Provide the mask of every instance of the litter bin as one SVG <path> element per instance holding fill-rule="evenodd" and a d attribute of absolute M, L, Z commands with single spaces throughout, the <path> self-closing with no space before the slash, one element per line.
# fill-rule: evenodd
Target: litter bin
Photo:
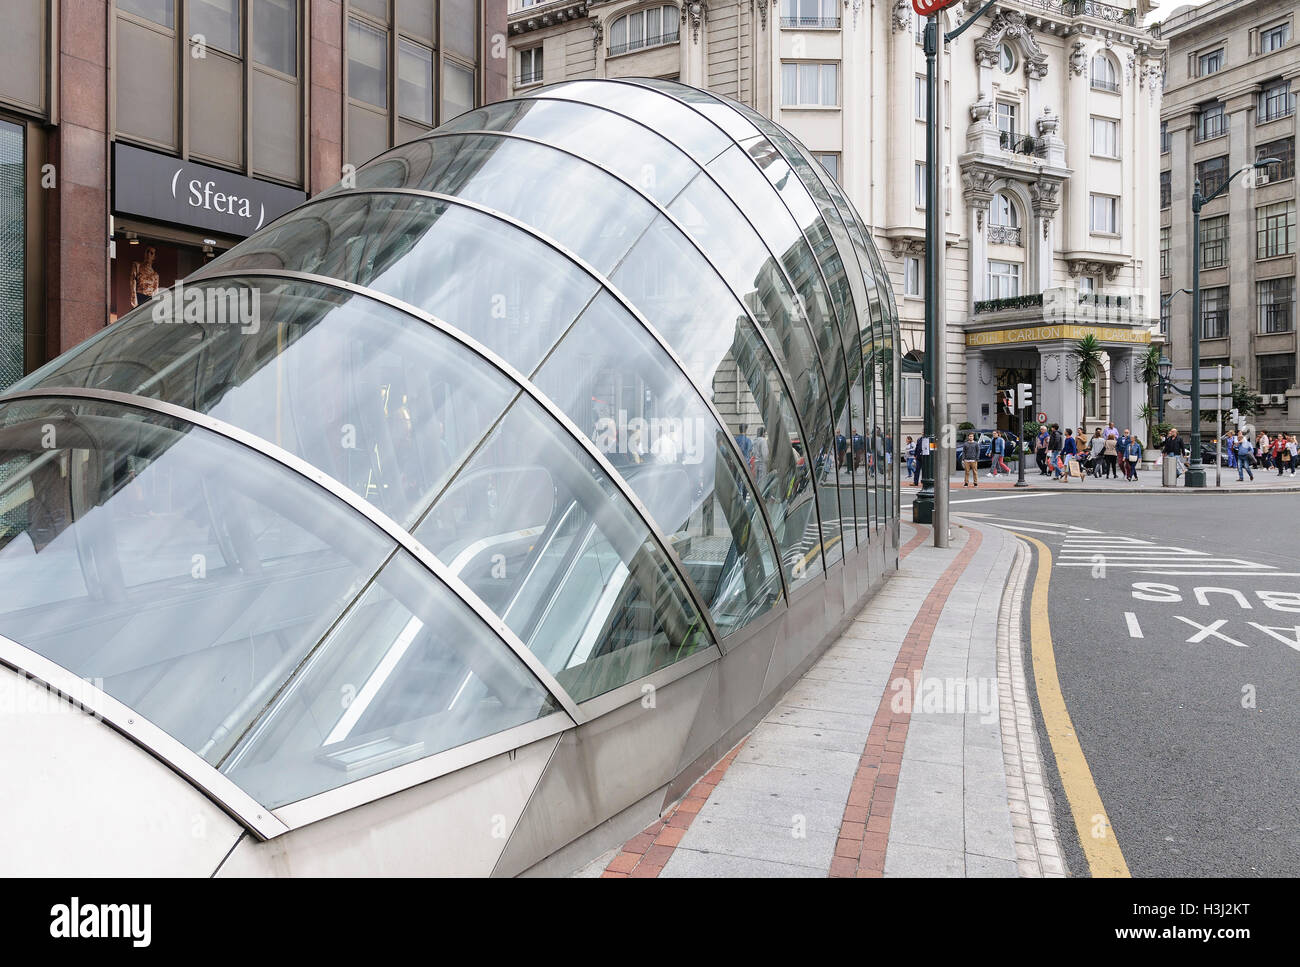
<path fill-rule="evenodd" d="M 1176 456 L 1169 454 L 1165 454 L 1162 459 L 1162 485 L 1166 487 L 1177 487 L 1177 469 L 1178 465 Z"/>

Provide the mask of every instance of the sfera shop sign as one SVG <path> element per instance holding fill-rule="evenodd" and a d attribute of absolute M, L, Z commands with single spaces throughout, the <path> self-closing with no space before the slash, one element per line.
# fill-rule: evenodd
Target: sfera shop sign
<path fill-rule="evenodd" d="M 305 200 L 307 193 L 191 161 L 187 161 L 120 143 L 114 143 L 114 212 L 242 237 L 248 236 Z"/>

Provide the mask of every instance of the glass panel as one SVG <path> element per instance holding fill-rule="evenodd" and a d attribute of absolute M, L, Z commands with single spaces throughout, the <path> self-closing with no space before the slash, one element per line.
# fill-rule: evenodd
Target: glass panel
<path fill-rule="evenodd" d="M 110 404 L 43 400 L 0 405 L 0 579 L 6 591 L 0 604 L 0 633 L 98 685 L 216 766 L 395 547 L 392 542 L 354 512 L 309 482 L 248 449 L 177 421 Z"/>
<path fill-rule="evenodd" d="M 539 658 L 577 702 L 587 700 L 711 646 L 707 628 L 639 518 L 619 496 L 597 462 L 581 448 L 530 399 L 520 398 L 470 463 L 416 529 L 415 535 L 488 604 Z"/>
<path fill-rule="evenodd" d="M 26 258 L 25 143 L 24 128 L 0 118 L 0 389 L 6 388 L 23 374 L 25 366 L 25 343 L 26 317 L 25 296 Z"/>
<path fill-rule="evenodd" d="M 188 28 L 191 37 L 202 36 L 205 45 L 236 55 L 240 54 L 240 5 L 238 0 L 190 0 Z"/>
<path fill-rule="evenodd" d="M 384 109 L 387 105 L 388 54 L 385 32 L 354 19 L 349 19 L 348 24 L 348 59 L 347 92 L 350 97 Z"/>
<path fill-rule="evenodd" d="M 697 166 L 674 145 L 645 127 L 609 111 L 572 102 L 531 98 L 494 104 L 478 109 L 442 126 L 441 131 L 495 130 L 512 132 L 541 140 L 589 159 L 609 169 L 666 206 L 698 170 Z"/>
<path fill-rule="evenodd" d="M 584 257 L 603 273 L 615 266 L 655 215 L 652 207 L 615 179 L 591 165 L 544 145 L 487 135 L 460 135 L 424 139 L 395 148 L 356 172 L 356 188 L 413 188 L 455 195 L 515 217 Z M 609 212 L 619 212 L 619 218 L 608 218 Z"/>
<path fill-rule="evenodd" d="M 500 220 L 473 210 L 417 196 L 384 195 L 352 196 L 341 195 L 293 212 L 211 264 L 217 270 L 280 268 L 309 272 L 363 285 L 426 310 L 490 348 L 523 372 L 530 372 L 597 291 L 597 283 L 553 249 Z"/>
<path fill-rule="evenodd" d="M 653 130 L 673 131 L 673 142 L 698 162 L 706 163 L 728 147 L 729 141 L 718 128 L 693 111 L 669 97 L 632 83 L 602 83 L 587 81 L 574 81 L 547 88 L 541 92 L 543 96 L 576 100 L 608 108 L 631 119 L 642 123 Z"/>
<path fill-rule="evenodd" d="M 396 0 L 395 9 L 398 27 L 401 31 L 421 38 L 432 43 L 436 41 L 434 25 L 435 3 L 430 0 Z M 385 16 L 381 5 L 379 15 L 382 19 Z"/>
<path fill-rule="evenodd" d="M 253 53 L 255 62 L 289 75 L 297 76 L 297 35 L 296 8 L 294 0 L 255 0 L 253 9 L 252 38 Z"/>
<path fill-rule="evenodd" d="M 463 603 L 406 554 L 400 551 L 322 643 L 313 651 L 304 667 L 222 764 L 222 771 L 264 805 L 274 808 L 534 720 L 556 711 L 552 699 L 527 668 Z"/>
<path fill-rule="evenodd" d="M 771 475 L 762 492 L 791 588 L 817 573 L 821 548 L 806 441 L 782 385 L 774 360 L 733 295 L 685 237 L 666 219 L 660 219 L 644 236 L 613 277 L 614 284 L 637 306 L 683 361 L 696 385 L 711 391 L 713 402 L 734 435 L 747 438 L 762 426 L 771 451 Z M 795 326 L 789 313 L 772 323 L 760 307 L 758 317 L 776 335 L 790 336 L 784 352 L 799 353 L 806 362 L 797 391 L 806 394 L 805 405 L 816 406 L 824 390 L 811 371 L 816 369 L 815 354 L 805 328 Z"/>
<path fill-rule="evenodd" d="M 433 52 L 427 48 L 404 39 L 398 39 L 398 90 L 397 95 L 399 112 L 402 116 L 427 125 L 433 124 Z"/>
<path fill-rule="evenodd" d="M 119 10 L 131 13 L 171 29 L 174 25 L 174 0 L 116 0 L 116 5 Z"/>
<path fill-rule="evenodd" d="M 609 294 L 602 294 L 538 372 L 535 382 L 610 459 L 676 549 L 724 637 L 768 610 L 781 593 L 775 558 L 751 491 L 755 480 L 762 490 L 772 474 L 769 441 L 760 435 L 754 441 L 748 467 L 743 468 L 717 422 L 693 386 L 650 335 Z"/>
<path fill-rule="evenodd" d="M 309 284 L 220 280 L 185 287 L 186 318 L 145 306 L 25 380 L 24 386 L 59 385 L 113 390 L 162 399 L 219 418 L 294 453 L 371 502 L 400 524 L 409 525 L 430 505 L 464 457 L 506 407 L 516 391 L 499 373 L 425 323 L 370 299 Z M 249 325 L 235 325 L 233 312 L 223 318 L 218 307 L 228 301 L 232 308 L 247 306 Z"/>
<path fill-rule="evenodd" d="M 442 91 L 441 118 L 448 119 L 456 117 L 474 108 L 476 100 L 475 91 L 475 71 L 444 59 L 442 75 Z"/>

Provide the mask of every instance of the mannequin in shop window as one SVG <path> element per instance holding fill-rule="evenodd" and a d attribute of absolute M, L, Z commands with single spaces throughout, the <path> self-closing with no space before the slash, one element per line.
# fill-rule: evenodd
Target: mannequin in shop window
<path fill-rule="evenodd" d="M 155 295 L 159 286 L 159 278 L 158 273 L 154 266 L 156 251 L 154 247 L 148 245 L 145 249 L 143 262 L 133 262 L 130 277 L 131 295 L 131 307 L 136 307 L 143 301 L 147 301 Z"/>

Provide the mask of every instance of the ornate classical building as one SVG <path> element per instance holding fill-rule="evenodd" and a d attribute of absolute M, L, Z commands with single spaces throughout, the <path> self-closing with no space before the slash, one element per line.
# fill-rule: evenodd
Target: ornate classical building
<path fill-rule="evenodd" d="M 1159 215 L 1157 205 L 1163 44 L 1141 24 L 1155 2 L 1123 7 L 1082 0 L 1015 0 L 997 4 L 947 49 L 944 135 L 949 399 L 954 423 L 966 418 L 982 428 L 1007 424 L 996 407 L 997 389 L 1026 379 L 1036 384 L 1038 408 L 1063 426 L 1104 419 L 1136 425 L 1144 390 L 1133 383 L 1134 363 L 1158 327 Z M 584 0 L 542 3 L 512 0 L 507 31 L 515 93 L 580 77 L 670 77 L 736 99 L 781 123 L 810 147 L 869 221 L 893 283 L 902 319 L 904 347 L 918 361 L 923 353 L 925 112 L 922 25 L 907 0 L 697 0 L 680 4 L 634 0 Z M 1085 399 L 1071 349 L 1086 331 L 1098 336 L 1105 352 L 1103 377 Z M 919 429 L 922 401 L 920 375 L 903 373 L 904 433 Z M 948 10 L 949 30 L 977 11 L 979 3 L 969 0 Z"/>

